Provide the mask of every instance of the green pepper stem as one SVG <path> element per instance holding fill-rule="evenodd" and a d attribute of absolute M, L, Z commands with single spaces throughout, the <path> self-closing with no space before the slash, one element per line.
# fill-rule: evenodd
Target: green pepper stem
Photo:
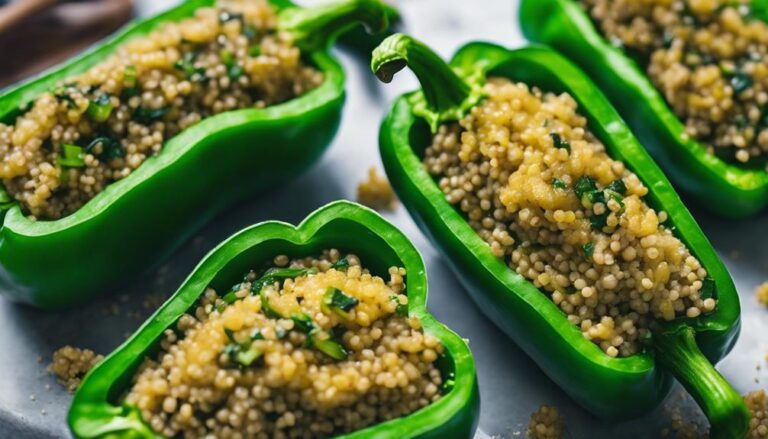
<path fill-rule="evenodd" d="M 693 328 L 684 325 L 654 332 L 652 340 L 657 359 L 662 366 L 671 372 L 693 397 L 706 415 L 710 423 L 710 437 L 714 439 L 743 438 L 749 428 L 750 416 L 742 398 L 713 366 L 700 350 L 696 342 Z"/>
<path fill-rule="evenodd" d="M 461 119 L 482 97 L 478 87 L 473 87 L 463 79 L 444 61 L 433 51 L 421 42 L 403 34 L 394 34 L 383 41 L 373 52 L 371 69 L 382 82 L 389 83 L 395 74 L 407 66 L 412 70 L 421 85 L 424 103 L 414 102 L 414 113 L 426 119 L 432 131 L 436 132 L 438 125 L 443 122 Z"/>
<path fill-rule="evenodd" d="M 363 24 L 369 33 L 381 33 L 389 27 L 389 16 L 392 10 L 379 0 L 340 0 L 329 4 L 303 8 L 295 7 L 282 10 L 278 17 L 278 29 L 292 34 L 298 47 L 306 51 L 312 51 L 325 48 L 334 42 L 338 35 L 347 31 L 359 23 Z"/>

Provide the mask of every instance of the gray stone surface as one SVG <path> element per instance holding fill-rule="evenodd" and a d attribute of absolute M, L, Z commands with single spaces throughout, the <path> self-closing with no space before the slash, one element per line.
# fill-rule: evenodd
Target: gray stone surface
<path fill-rule="evenodd" d="M 349 74 L 348 103 L 339 136 L 321 162 L 296 182 L 257 197 L 242 206 L 221 215 L 171 257 L 165 265 L 118 289 L 108 298 L 60 312 L 43 312 L 0 300 L 0 433 L 1 438 L 50 438 L 69 437 L 65 419 L 71 397 L 44 371 L 52 352 L 65 343 L 107 353 L 119 345 L 151 311 L 142 304 L 148 294 L 161 297 L 172 293 L 203 255 L 225 237 L 246 226 L 269 218 L 296 222 L 323 203 L 342 198 L 354 199 L 355 184 L 365 177 L 367 166 L 380 166 L 377 144 L 378 123 L 396 95 L 416 86 L 411 74 L 402 74 L 387 88 L 377 83 L 368 71 L 368 60 L 340 54 Z M 434 248 L 425 240 L 403 208 L 386 216 L 410 237 L 423 254 L 428 270 L 430 289 L 429 306 L 433 314 L 469 340 L 477 363 L 482 399 L 479 438 L 497 435 L 506 438 L 523 436 L 530 414 L 542 403 L 558 405 L 567 421 L 567 438 L 659 437 L 661 429 L 669 425 L 670 412 L 662 407 L 640 419 L 621 423 L 605 422 L 591 416 L 566 397 L 513 343 L 483 318 Z M 696 208 L 694 213 L 730 269 L 740 293 L 744 310 L 742 335 L 735 349 L 719 368 L 741 393 L 766 387 L 767 373 L 756 369 L 768 352 L 768 310 L 760 309 L 753 299 L 753 288 L 768 277 L 768 238 L 765 234 L 768 214 L 752 220 L 738 221 L 720 220 Z M 524 43 L 514 22 L 516 1 L 408 0 L 399 2 L 406 20 L 406 29 L 447 56 L 462 43 L 471 39 L 493 40 L 514 47 Z M 701 414 L 689 399 L 679 403 L 681 393 L 676 389 L 666 403 L 681 406 L 684 415 L 701 421 Z M 139 10 L 145 14 L 173 1 L 142 0 Z"/>

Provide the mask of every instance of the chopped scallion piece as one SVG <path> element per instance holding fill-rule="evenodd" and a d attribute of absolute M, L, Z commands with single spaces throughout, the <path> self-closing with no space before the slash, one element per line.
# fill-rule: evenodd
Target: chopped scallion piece
<path fill-rule="evenodd" d="M 109 161 L 113 159 L 125 157 L 125 152 L 123 146 L 119 141 L 108 137 L 98 137 L 91 141 L 85 149 L 86 153 L 97 155 L 103 161 Z M 101 147 L 100 151 L 96 148 Z"/>
<path fill-rule="evenodd" d="M 101 123 L 106 122 L 109 118 L 112 112 L 113 108 L 109 95 L 105 94 L 101 94 L 98 98 L 91 100 L 85 114 L 94 121 Z"/>
<path fill-rule="evenodd" d="M 85 166 L 85 163 L 83 159 L 83 148 L 76 145 L 68 144 L 63 144 L 62 157 L 57 157 L 57 163 L 60 167 L 73 168 L 80 168 Z"/>
<path fill-rule="evenodd" d="M 559 149 L 565 149 L 569 154 L 571 150 L 571 146 L 569 142 L 563 139 L 562 138 L 559 134 L 555 132 L 551 132 L 550 135 L 553 141 L 555 147 Z"/>
<path fill-rule="evenodd" d="M 320 340 L 315 339 L 313 342 L 314 347 L 318 350 L 331 358 L 339 361 L 347 359 L 347 353 L 345 349 L 338 343 L 330 339 Z"/>
<path fill-rule="evenodd" d="M 349 317 L 349 311 L 359 304 L 359 300 L 352 296 L 348 295 L 340 290 L 335 288 L 328 288 L 322 299 L 321 308 L 326 314 L 332 312 L 337 314 L 343 318 L 348 319 Z"/>
<path fill-rule="evenodd" d="M 552 186 L 555 188 L 564 190 L 567 189 L 567 184 L 561 179 L 557 178 L 553 178 L 552 182 Z"/>
<path fill-rule="evenodd" d="M 237 363 L 243 366 L 249 366 L 262 356 L 262 352 L 253 345 L 250 345 L 246 350 L 241 346 L 236 353 L 234 358 Z"/>
<path fill-rule="evenodd" d="M 316 329 L 315 325 L 311 317 L 304 313 L 292 314 L 291 319 L 294 323 L 295 328 L 301 332 L 308 334 L 312 334 Z"/>
<path fill-rule="evenodd" d="M 331 268 L 338 270 L 344 269 L 348 268 L 350 264 L 348 259 L 345 255 L 345 257 L 341 258 L 331 265 Z"/>
<path fill-rule="evenodd" d="M 164 115 L 170 111 L 170 107 L 164 107 L 155 109 L 139 106 L 134 110 L 133 117 L 139 122 L 146 125 L 159 120 L 163 118 Z"/>
<path fill-rule="evenodd" d="M 261 45 L 256 44 L 252 46 L 251 46 L 248 51 L 248 55 L 252 57 L 257 57 L 261 55 L 262 54 L 262 50 L 260 46 Z"/>
<path fill-rule="evenodd" d="M 582 247 L 587 258 L 591 258 L 594 252 L 594 243 L 590 242 L 588 243 L 583 245 Z"/>

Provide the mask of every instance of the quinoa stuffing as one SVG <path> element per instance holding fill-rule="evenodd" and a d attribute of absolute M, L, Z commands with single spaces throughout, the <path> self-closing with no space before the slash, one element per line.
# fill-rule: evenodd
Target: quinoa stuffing
<path fill-rule="evenodd" d="M 531 416 L 526 435 L 530 439 L 560 439 L 563 437 L 564 425 L 564 421 L 556 407 L 545 405 L 541 405 Z"/>
<path fill-rule="evenodd" d="M 654 319 L 672 320 L 679 316 L 695 317 L 714 310 L 717 302 L 711 296 L 714 285 L 700 263 L 664 224 L 668 214 L 651 209 L 643 200 L 649 189 L 622 162 L 609 158 L 602 144 L 588 131 L 586 118 L 578 114 L 576 101 L 567 94 L 556 95 L 500 78 L 490 78 L 485 87 L 488 98 L 459 122 L 441 126 L 425 153 L 424 164 L 450 202 L 464 213 L 470 225 L 489 245 L 493 253 L 547 294 L 581 332 L 610 356 L 629 356 L 641 350 L 641 340 Z"/>
<path fill-rule="evenodd" d="M 37 219 L 56 219 L 71 214 L 113 182 L 126 177 L 149 157 L 160 152 L 168 139 L 209 116 L 236 109 L 265 107 L 294 98 L 318 86 L 324 80 L 321 72 L 303 63 L 299 49 L 293 45 L 291 35 L 276 31 L 276 10 L 265 0 L 219 0 L 215 6 L 198 9 L 193 17 L 165 24 L 146 36 L 133 39 L 119 47 L 114 54 L 82 74 L 70 78 L 36 99 L 13 121 L 0 124 L 0 180 L 8 195 L 20 203 L 24 212 Z M 9 197 L 0 188 L 0 199 Z"/>
<path fill-rule="evenodd" d="M 768 154 L 768 24 L 753 16 L 750 6 L 751 0 L 581 0 L 600 30 L 613 44 L 623 47 L 644 65 L 651 80 L 683 122 L 688 135 L 708 145 L 711 151 L 721 151 L 741 162 Z"/>
<path fill-rule="evenodd" d="M 178 321 L 176 330 L 167 330 L 158 356 L 145 359 L 124 402 L 139 408 L 143 417 L 156 433 L 169 437 L 193 437 L 320 438 L 353 431 L 413 412 L 439 399 L 443 381 L 435 363 L 444 348 L 435 337 L 422 331 L 418 318 L 408 315 L 403 268 L 391 267 L 387 282 L 364 269 L 355 255 L 341 256 L 337 250 L 328 250 L 318 258 L 289 259 L 286 255 L 275 258 L 274 266 L 259 275 L 252 271 L 226 294 L 220 295 L 211 288 L 207 289 L 196 307 Z"/>
<path fill-rule="evenodd" d="M 750 393 L 744 397 L 744 401 L 751 414 L 750 428 L 745 439 L 768 439 L 768 398 L 765 390 L 759 390 Z"/>
<path fill-rule="evenodd" d="M 758 302 L 763 305 L 768 306 L 768 282 L 764 282 L 755 289 L 755 296 Z"/>
<path fill-rule="evenodd" d="M 95 366 L 102 361 L 104 357 L 96 354 L 91 350 L 78 348 L 67 345 L 54 352 L 52 362 L 48 367 L 48 371 L 56 376 L 58 381 L 68 392 L 73 393 L 79 387 L 82 380 L 87 373 Z"/>
<path fill-rule="evenodd" d="M 357 186 L 357 198 L 360 203 L 376 210 L 386 210 L 391 211 L 395 209 L 397 205 L 397 198 L 389 182 L 386 178 L 379 175 L 375 167 L 370 167 L 368 173 L 368 179 Z"/>

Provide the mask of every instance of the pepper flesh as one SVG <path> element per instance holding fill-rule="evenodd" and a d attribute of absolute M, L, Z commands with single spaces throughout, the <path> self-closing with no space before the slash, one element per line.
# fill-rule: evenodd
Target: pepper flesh
<path fill-rule="evenodd" d="M 556 93 L 567 92 L 576 100 L 594 135 L 601 140 L 612 157 L 625 163 L 642 181 L 651 182 L 646 200 L 651 206 L 669 213 L 669 225 L 677 230 L 676 234 L 700 261 L 715 282 L 718 305 L 716 312 L 693 319 L 682 318 L 654 329 L 658 338 L 672 341 L 655 345 L 652 340 L 647 351 L 630 357 L 611 358 L 584 337 L 545 294 L 495 256 L 458 211 L 452 206 L 422 164 L 421 158 L 431 139 L 430 125 L 417 114 L 417 107 L 438 108 L 427 101 L 430 95 L 417 92 L 400 97 L 380 128 L 380 148 L 383 162 L 392 186 L 421 229 L 443 253 L 465 287 L 484 313 L 505 332 L 562 388 L 581 405 L 598 416 L 612 418 L 636 417 L 656 407 L 669 391 L 673 374 L 707 405 L 714 431 L 723 432 L 720 437 L 734 437 L 747 428 L 749 416 L 740 398 L 710 364 L 720 359 L 733 347 L 740 328 L 739 304 L 733 281 L 707 240 L 666 179 L 604 97 L 581 71 L 557 53 L 543 47 L 530 47 L 513 51 L 489 44 L 472 43 L 459 50 L 451 62 L 454 71 L 469 82 L 480 80 L 487 75 L 500 76 Z M 687 344 L 670 336 L 681 328 L 695 332 L 695 343 Z M 375 55 L 371 68 L 379 70 L 383 58 Z M 441 85 L 435 82 L 421 85 L 438 91 Z M 677 351 L 686 353 L 681 359 L 673 356 Z M 695 364 L 698 374 L 687 374 Z M 431 64 L 429 70 L 440 68 Z M 426 66 L 412 66 L 417 70 Z"/>
<path fill-rule="evenodd" d="M 0 215 L 0 291 L 12 299 L 47 308 L 54 308 L 77 303 L 132 275 L 143 272 L 162 260 L 216 214 L 251 194 L 295 177 L 315 162 L 328 146 L 338 127 L 345 97 L 343 69 L 327 50 L 337 33 L 362 20 L 372 30 L 387 28 L 387 13 L 379 0 L 342 0 L 334 5 L 300 10 L 286 0 L 269 0 L 280 12 L 278 20 L 281 29 L 298 35 L 297 45 L 309 40 L 314 50 L 306 53 L 307 57 L 326 77 L 318 88 L 287 102 L 262 109 L 243 109 L 210 117 L 187 129 L 168 141 L 161 154 L 150 158 L 128 177 L 112 184 L 75 213 L 56 221 L 30 221 L 14 203 L 0 203 L 4 208 Z M 64 78 L 85 70 L 113 53 L 116 47 L 134 36 L 146 34 L 160 23 L 190 16 L 198 8 L 212 4 L 214 0 L 192 0 L 155 17 L 131 26 L 110 41 L 48 73 L 0 96 L 0 119 L 13 118 L 21 106 L 32 101 Z"/>
<path fill-rule="evenodd" d="M 755 169 L 730 163 L 710 153 L 704 145 L 684 133 L 685 128 L 647 76 L 634 61 L 600 35 L 584 10 L 573 0 L 522 0 L 519 14 L 520 24 L 526 37 L 534 41 L 550 45 L 577 63 L 597 84 L 608 97 L 642 143 L 659 163 L 680 190 L 690 195 L 703 206 L 715 213 L 728 217 L 742 217 L 754 214 L 768 206 L 768 173 L 764 169 Z"/>
<path fill-rule="evenodd" d="M 117 349 L 87 375 L 75 396 L 68 417 L 69 426 L 76 438 L 153 438 L 158 437 L 142 419 L 137 409 L 116 403 L 127 388 L 145 356 L 150 354 L 162 338 L 165 330 L 171 328 L 181 316 L 194 306 L 207 287 L 224 288 L 253 266 L 254 261 L 270 260 L 277 254 L 300 256 L 318 253 L 324 248 L 335 247 L 354 252 L 366 261 L 372 272 L 386 273 L 387 267 L 395 265 L 406 268 L 406 290 L 409 314 L 419 318 L 425 331 L 437 337 L 445 347 L 446 355 L 437 361 L 441 371 L 453 381 L 439 400 L 412 414 L 342 436 L 346 438 L 470 438 L 474 434 L 479 415 L 479 394 L 473 358 L 465 342 L 426 311 L 426 272 L 421 256 L 405 235 L 373 211 L 351 202 L 339 200 L 315 211 L 297 227 L 281 222 L 265 222 L 243 230 L 222 243 L 207 255 L 178 290 L 127 342 Z"/>

